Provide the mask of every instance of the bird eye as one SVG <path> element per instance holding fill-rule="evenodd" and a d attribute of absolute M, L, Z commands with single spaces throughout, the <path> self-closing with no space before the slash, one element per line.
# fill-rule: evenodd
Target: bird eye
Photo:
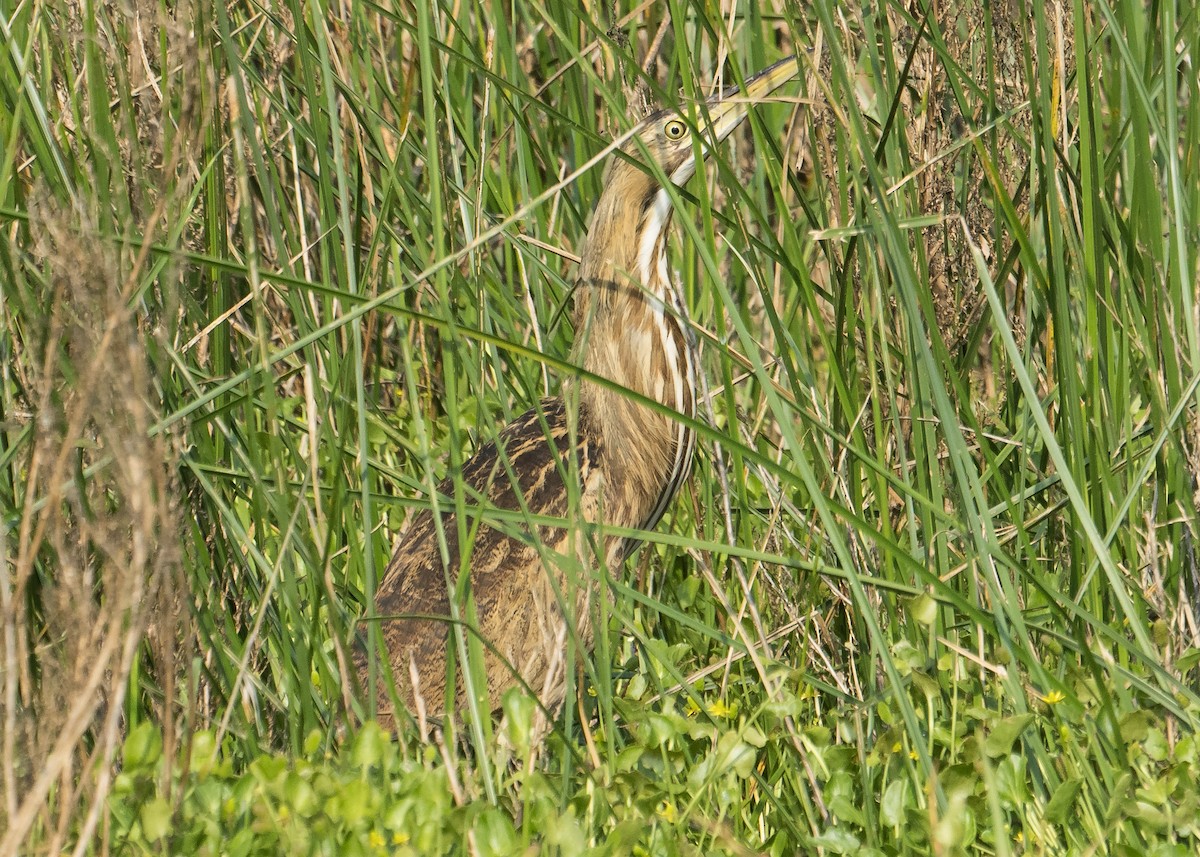
<path fill-rule="evenodd" d="M 683 138 L 686 133 L 686 125 L 678 119 L 674 119 L 667 122 L 664 129 L 667 139 L 673 141 L 677 141 Z"/>

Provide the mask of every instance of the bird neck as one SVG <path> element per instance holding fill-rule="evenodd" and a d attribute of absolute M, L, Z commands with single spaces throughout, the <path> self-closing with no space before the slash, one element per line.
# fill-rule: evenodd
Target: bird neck
<path fill-rule="evenodd" d="M 581 382 L 577 395 L 602 442 L 608 464 L 623 475 L 611 484 L 610 506 L 617 507 L 616 514 L 636 526 L 653 527 L 690 468 L 694 434 L 669 411 L 695 415 L 695 383 L 694 360 L 688 332 L 681 322 L 683 309 L 670 282 L 666 254 L 667 235 L 672 211 L 668 194 L 655 186 L 636 197 L 642 204 L 606 204 L 606 198 L 619 196 L 610 184 L 597 207 L 583 255 L 575 298 L 575 343 L 572 355 L 577 366 L 613 383 Z M 628 389 L 662 404 L 667 410 L 651 408 L 630 398 Z"/>
<path fill-rule="evenodd" d="M 572 361 L 584 369 L 678 411 L 691 414 L 690 357 L 687 334 L 681 323 L 683 309 L 670 280 L 665 248 L 673 209 L 666 191 L 656 187 L 645 193 L 642 205 L 604 205 L 613 194 L 606 191 L 597 208 L 585 246 L 575 298 L 575 341 Z"/>

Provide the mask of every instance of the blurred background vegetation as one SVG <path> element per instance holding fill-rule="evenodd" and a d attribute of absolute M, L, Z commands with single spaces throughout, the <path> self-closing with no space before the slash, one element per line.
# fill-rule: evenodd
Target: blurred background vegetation
<path fill-rule="evenodd" d="M 737 3 L 341 2 L 6 2 L 0 2 L 0 613 L 1 624 L 0 853 L 81 853 L 1194 854 L 1200 837 L 1198 627 L 1200 118 L 1198 8 L 1186 2 Z M 582 168 L 654 105 L 684 105 L 794 52 L 802 74 L 689 184 L 671 255 L 701 341 L 708 429 L 692 483 L 625 568 L 608 631 L 579 667 L 588 680 L 544 743 L 534 740 L 530 700 L 510 697 L 504 728 L 473 739 L 359 728 L 347 668 L 351 635 L 407 517 L 477 441 L 568 377 L 570 287 L 602 168 Z"/>

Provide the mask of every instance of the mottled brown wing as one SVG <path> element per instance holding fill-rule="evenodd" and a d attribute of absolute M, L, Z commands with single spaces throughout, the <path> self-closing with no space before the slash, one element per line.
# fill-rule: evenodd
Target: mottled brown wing
<path fill-rule="evenodd" d="M 509 470 L 516 475 L 525 506 L 531 514 L 565 519 L 574 512 L 564 478 L 571 478 L 570 453 L 575 453 L 580 483 L 578 512 L 587 520 L 594 520 L 599 490 L 597 460 L 599 449 L 581 413 L 573 447 L 563 400 L 547 399 L 501 431 L 496 441 L 485 443 L 463 467 L 462 480 L 468 492 L 467 534 L 478 525 L 468 558 L 479 633 L 483 639 L 490 704 L 495 711 L 504 691 L 516 684 L 513 669 L 550 705 L 557 704 L 554 687 L 545 687 L 547 672 L 564 669 L 565 627 L 559 604 L 565 581 L 558 562 L 543 563 L 541 558 L 566 554 L 568 548 L 569 528 L 562 526 L 534 526 L 514 520 L 493 526 L 479 521 L 471 511 L 495 508 L 520 512 L 523 508 Z M 400 699 L 412 708 L 416 689 L 431 712 L 440 712 L 445 692 L 449 600 L 463 557 L 458 523 L 452 511 L 441 514 L 449 561 L 444 567 L 432 512 L 419 512 L 402 538 L 377 591 L 376 610 Z M 439 485 L 442 510 L 453 506 L 454 481 L 448 480 Z M 366 687 L 367 652 L 360 646 L 354 654 L 359 676 Z M 389 720 L 391 705 L 385 688 L 379 695 L 380 720 Z M 586 593 L 576 593 L 575 610 L 586 604 Z M 415 665 L 420 687 L 412 686 L 410 665 Z M 401 618 L 415 614 L 437 618 Z M 461 703 L 461 679 L 455 695 Z"/>

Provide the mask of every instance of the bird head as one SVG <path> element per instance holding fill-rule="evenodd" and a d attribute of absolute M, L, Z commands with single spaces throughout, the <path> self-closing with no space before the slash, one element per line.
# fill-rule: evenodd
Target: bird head
<path fill-rule="evenodd" d="M 684 185 L 696 172 L 698 160 L 707 157 L 746 117 L 750 108 L 797 74 L 798 66 L 795 57 L 789 57 L 752 76 L 741 89 L 734 87 L 690 107 L 660 111 L 646 118 L 631 132 L 628 142 L 610 161 L 604 177 L 604 188 L 598 200 L 582 255 L 581 282 L 609 286 L 623 280 L 636 289 L 645 289 L 661 298 L 666 287 L 665 235 L 672 213 L 672 196 L 665 184 Z M 577 302 L 577 315 L 589 311 L 587 299 Z"/>
<path fill-rule="evenodd" d="M 683 185 L 694 175 L 697 165 L 697 149 L 705 158 L 739 126 L 748 114 L 750 106 L 759 102 L 796 75 L 798 68 L 795 57 L 789 57 L 756 74 L 746 81 L 744 89 L 733 86 L 692 108 L 662 110 L 646 118 L 634 132 L 631 141 L 624 148 L 625 153 L 636 161 L 643 152 L 657 163 L 665 177 L 675 185 Z"/>

